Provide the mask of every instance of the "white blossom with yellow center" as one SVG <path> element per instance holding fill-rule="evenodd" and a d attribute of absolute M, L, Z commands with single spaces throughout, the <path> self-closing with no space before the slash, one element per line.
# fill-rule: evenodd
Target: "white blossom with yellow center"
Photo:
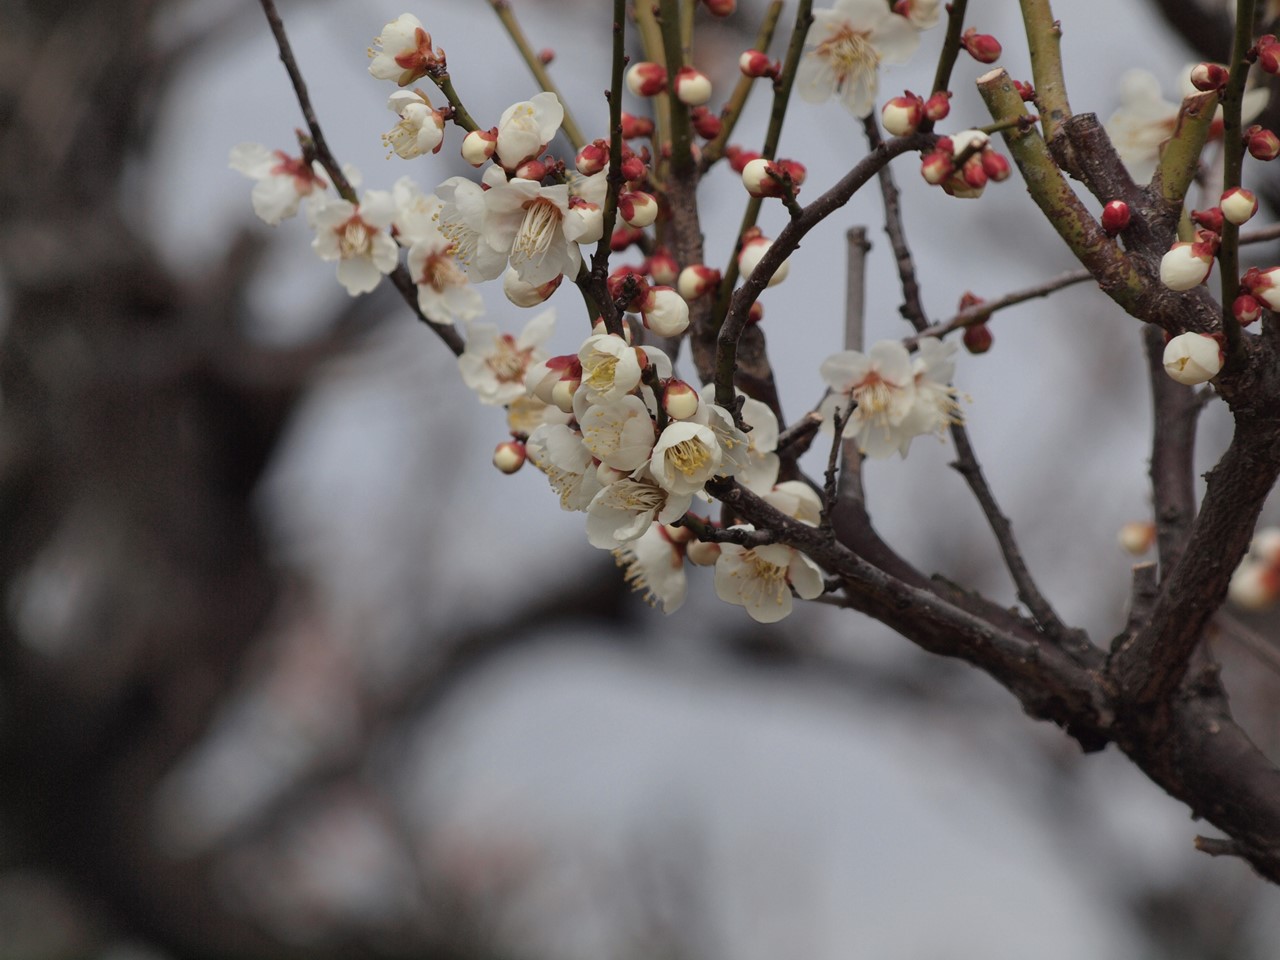
<path fill-rule="evenodd" d="M 723 456 L 723 452 L 712 429 L 708 426 L 689 421 L 679 421 L 671 423 L 664 429 L 652 451 L 650 467 L 655 479 L 665 489 L 674 494 L 691 494 L 700 490 L 710 478 L 719 474 Z"/>
<path fill-rule="evenodd" d="M 823 593 L 824 585 L 820 568 L 804 554 L 784 544 L 770 544 L 749 548 L 728 542 L 720 544 L 721 550 L 715 566 L 715 589 L 719 598 L 729 603 L 743 606 L 752 618 L 761 623 L 773 623 L 789 615 L 793 608 L 792 587 L 802 599 L 812 599 Z M 735 529 L 750 531 L 753 527 L 746 525 Z"/>
<path fill-rule="evenodd" d="M 906 62 L 919 46 L 919 32 L 908 18 L 892 12 L 889 5 L 881 0 L 837 0 L 832 9 L 815 11 L 805 42 L 810 48 L 803 55 L 796 74 L 796 88 L 802 98 L 811 102 L 823 102 L 838 93 L 847 109 L 857 117 L 865 117 L 874 109 L 880 65 Z"/>
<path fill-rule="evenodd" d="M 499 333 L 495 325 L 487 323 L 469 324 L 465 351 L 457 360 L 464 383 L 477 393 L 482 404 L 505 405 L 525 396 L 524 378 L 529 367 L 548 358 L 542 346 L 552 333 L 554 322 L 554 310 L 548 310 L 531 319 L 518 337 Z"/>
<path fill-rule="evenodd" d="M 395 205 L 391 193 L 386 191 L 367 191 L 358 205 L 339 198 L 326 198 L 309 211 L 310 222 L 317 233 L 312 245 L 317 254 L 325 261 L 338 261 L 337 278 L 352 296 L 369 292 L 375 288 L 383 275 L 389 274 L 398 264 L 398 247 L 387 230 L 395 217 Z"/>

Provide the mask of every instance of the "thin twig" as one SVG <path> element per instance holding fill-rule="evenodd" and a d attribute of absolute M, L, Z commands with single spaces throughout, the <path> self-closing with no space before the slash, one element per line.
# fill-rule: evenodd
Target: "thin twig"
<path fill-rule="evenodd" d="M 586 142 L 580 129 L 573 118 L 564 97 L 551 77 L 546 65 L 536 51 L 530 45 L 512 9 L 509 0 L 489 0 L 490 5 L 497 15 L 542 90 L 556 95 L 564 111 L 561 127 L 575 150 L 579 150 Z"/>
<path fill-rule="evenodd" d="M 1063 288 L 1093 279 L 1089 270 L 1082 269 L 1062 274 L 1057 277 L 1033 286 L 1012 292 L 994 300 L 986 301 L 958 312 L 949 320 L 931 325 L 911 336 L 904 338 L 903 342 L 909 351 L 916 349 L 921 338 L 928 337 L 942 338 L 955 331 L 986 321 L 995 312 L 1032 299 L 1044 297 Z"/>
<path fill-rule="evenodd" d="M 260 0 L 278 47 L 281 59 L 288 73 L 308 128 L 315 153 L 342 197 L 352 203 L 358 203 L 357 195 L 342 171 L 342 167 L 328 146 L 308 94 L 307 89 L 273 0 Z M 439 323 L 428 318 L 418 306 L 416 287 L 408 271 L 402 264 L 390 274 L 391 281 L 418 318 L 432 329 L 455 355 L 461 355 L 465 349 L 465 342 L 453 325 Z"/>
<path fill-rule="evenodd" d="M 866 257 L 871 248 L 865 227 L 857 226 L 846 232 L 846 280 L 844 350 L 862 352 L 864 345 L 866 274 Z M 865 493 L 862 475 L 862 456 L 856 438 L 843 440 L 841 472 L 833 512 L 839 512 L 841 506 L 847 505 L 861 512 L 865 509 Z M 835 431 L 838 437 L 842 432 L 842 425 Z"/>
<path fill-rule="evenodd" d="M 703 147 L 700 169 L 705 172 L 723 155 L 724 149 L 732 135 L 750 93 L 757 79 L 743 75 L 738 80 L 722 112 L 720 133 Z M 766 54 L 783 8 L 783 0 L 772 0 L 766 12 L 757 35 L 753 49 Z"/>

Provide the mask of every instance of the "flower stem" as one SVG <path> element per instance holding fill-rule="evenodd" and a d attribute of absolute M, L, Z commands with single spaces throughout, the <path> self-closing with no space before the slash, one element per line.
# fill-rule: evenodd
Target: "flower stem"
<path fill-rule="evenodd" d="M 1241 185 L 1241 172 L 1244 150 L 1241 132 L 1241 111 L 1244 88 L 1249 70 L 1249 53 L 1253 45 L 1253 31 L 1256 14 L 1256 0 L 1237 0 L 1235 32 L 1229 81 L 1221 97 L 1223 112 L 1223 193 Z M 1218 256 L 1220 268 L 1222 318 L 1227 364 L 1244 360 L 1243 336 L 1233 308 L 1239 289 L 1239 225 L 1224 219 Z"/>
<path fill-rule="evenodd" d="M 948 25 L 943 45 L 940 54 L 931 93 L 935 93 L 948 90 L 951 74 L 960 51 L 960 40 L 968 0 L 954 0 L 948 7 Z M 921 132 L 931 132 L 933 120 L 926 120 L 920 126 Z"/>
<path fill-rule="evenodd" d="M 454 111 L 453 122 L 469 132 L 481 129 L 465 108 L 457 92 L 452 83 L 450 75 L 445 71 L 438 74 L 428 74 L 447 99 Z"/>
<path fill-rule="evenodd" d="M 606 328 L 610 333 L 621 336 L 623 320 L 607 291 L 607 279 L 612 235 L 616 221 L 618 197 L 622 181 L 621 99 L 624 81 L 623 75 L 627 60 L 625 52 L 625 0 L 614 0 L 613 7 L 614 12 L 611 81 L 608 97 L 610 114 L 610 164 L 606 180 L 607 186 L 603 216 L 603 234 L 592 257 L 590 277 L 584 290 L 590 304 L 593 299 L 601 309 Z"/>

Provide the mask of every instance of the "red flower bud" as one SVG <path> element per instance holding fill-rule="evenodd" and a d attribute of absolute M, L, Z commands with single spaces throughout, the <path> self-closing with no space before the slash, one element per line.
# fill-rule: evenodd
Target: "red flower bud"
<path fill-rule="evenodd" d="M 962 339 L 964 346 L 969 353 L 977 355 L 988 352 L 993 344 L 993 336 L 988 325 L 984 322 L 965 327 Z"/>
<path fill-rule="evenodd" d="M 545 65 L 551 64 L 555 58 L 555 52 L 550 48 L 543 48 L 538 54 L 539 61 Z"/>
<path fill-rule="evenodd" d="M 1280 137 L 1271 131 L 1255 125 L 1247 133 L 1247 148 L 1250 155 L 1256 159 L 1264 161 L 1274 160 L 1280 153 Z"/>
<path fill-rule="evenodd" d="M 882 109 L 882 124 L 887 132 L 895 136 L 905 136 L 915 133 L 925 117 L 925 105 L 923 99 L 907 90 L 904 95 L 892 98 L 886 102 Z"/>
<path fill-rule="evenodd" d="M 1017 80 L 1013 81 L 1015 88 L 1024 102 L 1032 102 L 1035 98 L 1035 91 L 1033 86 L 1029 83 Z"/>
<path fill-rule="evenodd" d="M 628 266 L 622 266 L 612 272 L 606 282 L 608 292 L 622 311 L 637 311 L 649 292 L 649 284 L 639 268 Z"/>
<path fill-rule="evenodd" d="M 1229 71 L 1222 65 L 1210 63 L 1199 63 L 1192 69 L 1190 77 L 1193 86 L 1198 90 L 1205 92 L 1223 89 L 1229 80 Z"/>
<path fill-rule="evenodd" d="M 747 320 L 747 324 L 758 324 L 764 319 L 764 309 L 762 305 L 759 301 L 755 301 L 750 308 Z"/>
<path fill-rule="evenodd" d="M 743 52 L 739 58 L 739 69 L 746 77 L 757 78 L 765 77 L 776 78 L 780 70 L 780 65 L 775 61 L 771 61 L 765 53 L 752 49 Z"/>
<path fill-rule="evenodd" d="M 715 139 L 721 131 L 722 125 L 720 117 L 713 113 L 707 108 L 703 106 L 693 107 L 691 114 L 691 122 L 698 135 L 708 140 Z"/>
<path fill-rule="evenodd" d="M 729 160 L 731 168 L 741 175 L 747 164 L 756 159 L 760 159 L 762 155 L 754 151 L 747 151 L 737 147 L 731 147 L 726 150 L 726 156 Z"/>
<path fill-rule="evenodd" d="M 934 122 L 942 120 L 949 114 L 951 92 L 944 90 L 933 93 L 924 104 L 924 115 L 929 121 Z"/>
<path fill-rule="evenodd" d="M 629 227 L 619 227 L 612 233 L 610 240 L 610 248 L 612 252 L 621 252 L 642 239 L 644 235 L 642 230 Z"/>
<path fill-rule="evenodd" d="M 1233 314 L 1241 326 L 1246 326 L 1254 322 L 1261 314 L 1261 303 L 1252 295 L 1245 293 L 1237 297 L 1233 303 Z"/>
<path fill-rule="evenodd" d="M 993 63 L 999 58 L 1002 52 L 1002 48 L 998 41 L 990 35 L 976 33 L 976 28 L 970 27 L 964 31 L 959 42 L 976 61 L 986 64 Z"/>
<path fill-rule="evenodd" d="M 584 145 L 576 157 L 576 167 L 580 173 L 589 176 L 604 170 L 608 163 L 610 147 L 608 142 L 603 139 L 597 139 L 591 143 Z"/>
<path fill-rule="evenodd" d="M 938 185 L 948 178 L 954 171 L 954 165 L 952 159 L 951 150 L 938 150 L 923 157 L 921 168 L 921 173 L 925 181 L 933 185 Z"/>
<path fill-rule="evenodd" d="M 647 61 L 641 61 L 630 66 L 625 76 L 626 85 L 633 95 L 640 97 L 653 97 L 665 91 L 667 86 L 668 77 L 666 69 L 660 64 Z"/>
<path fill-rule="evenodd" d="M 1113 200 L 1106 204 L 1102 213 L 1102 225 L 1105 233 L 1110 237 L 1114 237 L 1129 226 L 1131 216 L 1128 204 L 1119 200 Z"/>
<path fill-rule="evenodd" d="M 654 124 L 651 118 L 645 117 L 638 117 L 623 111 L 621 118 L 621 134 L 623 139 L 627 140 L 652 136 L 654 132 Z"/>
<path fill-rule="evenodd" d="M 705 5 L 711 14 L 718 17 L 726 17 L 730 15 L 735 11 L 737 0 L 704 0 Z"/>
<path fill-rule="evenodd" d="M 1009 178 L 1011 174 L 1011 166 L 1006 157 L 989 148 L 983 150 L 981 154 L 981 162 L 982 168 L 990 180 L 996 182 L 1001 182 Z"/>
<path fill-rule="evenodd" d="M 1274 35 L 1265 35 L 1257 41 L 1255 48 L 1257 55 L 1257 63 L 1264 71 L 1274 75 L 1280 72 L 1280 45 Z"/>
<path fill-rule="evenodd" d="M 644 262 L 643 269 L 660 285 L 670 286 L 675 284 L 679 273 L 679 268 L 675 259 L 666 247 L 659 246 L 654 249 L 652 253 Z"/>
<path fill-rule="evenodd" d="M 1190 215 L 1191 220 L 1208 231 L 1218 234 L 1222 232 L 1224 218 L 1220 207 L 1215 206 L 1204 210 L 1193 210 Z"/>

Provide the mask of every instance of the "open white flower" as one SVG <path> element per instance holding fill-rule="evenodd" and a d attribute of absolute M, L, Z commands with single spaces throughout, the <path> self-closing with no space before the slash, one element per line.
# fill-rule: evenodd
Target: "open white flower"
<path fill-rule="evenodd" d="M 643 400 L 634 394 L 630 394 L 613 403 L 589 405 L 579 419 L 585 444 L 595 457 L 614 469 L 626 472 L 636 470 L 648 461 L 655 442 L 654 423 Z"/>
<path fill-rule="evenodd" d="M 654 520 L 668 523 L 680 518 L 688 510 L 692 500 L 692 493 L 678 494 L 672 493 L 656 483 L 648 471 L 638 471 L 635 476 L 621 478 L 601 488 L 588 505 L 587 536 L 592 546 L 603 549 L 616 549 L 626 542 L 637 539 L 647 531 Z"/>
<path fill-rule="evenodd" d="M 382 136 L 383 143 L 402 159 L 411 159 L 427 153 L 438 153 L 443 142 L 445 123 L 442 113 L 433 107 L 425 94 L 416 90 L 398 90 L 389 96 L 388 107 L 400 117 L 399 122 L 387 133 Z"/>
<path fill-rule="evenodd" d="M 570 427 L 562 423 L 544 423 L 531 434 L 526 445 L 529 461 L 545 474 L 552 488 L 559 495 L 562 509 L 569 511 L 585 511 L 601 486 L 590 452 L 582 442 L 580 435 Z"/>
<path fill-rule="evenodd" d="M 821 569 L 803 553 L 783 544 L 771 544 L 750 548 L 728 542 L 720 544 L 720 553 L 715 566 L 715 588 L 718 597 L 727 602 L 745 607 L 751 618 L 762 623 L 776 622 L 789 615 L 793 606 L 791 588 L 803 599 L 812 599 L 822 594 L 824 587 Z M 753 526 L 745 525 L 736 529 L 753 530 Z"/>
<path fill-rule="evenodd" d="M 310 218 L 317 235 L 311 244 L 323 261 L 338 261 L 337 277 L 351 295 L 373 291 L 383 275 L 393 272 L 399 261 L 397 244 L 386 230 L 395 218 L 396 210 L 392 194 L 386 191 L 367 191 L 358 205 L 340 198 L 328 198 L 311 209 Z"/>
<path fill-rule="evenodd" d="M 516 103 L 506 109 L 499 120 L 495 152 L 498 160 L 507 171 L 511 172 L 528 160 L 536 159 L 555 136 L 563 120 L 564 109 L 555 93 L 543 92 L 526 101 Z"/>
<path fill-rule="evenodd" d="M 473 280 L 489 280 L 500 276 L 507 266 L 510 253 L 510 238 L 505 245 L 490 243 L 486 235 L 488 215 L 486 200 L 487 194 L 496 186 L 507 183 L 501 168 L 490 166 L 481 178 L 489 189 L 464 177 L 452 177 L 440 184 L 434 193 L 442 203 L 435 217 L 440 232 L 452 243 L 454 256 Z"/>
<path fill-rule="evenodd" d="M 831 10 L 815 10 L 805 43 L 811 48 L 802 57 L 796 75 L 796 88 L 802 98 L 811 102 L 823 102 L 838 93 L 848 110 L 857 117 L 866 117 L 874 108 L 880 63 L 903 63 L 915 53 L 920 41 L 917 29 L 907 18 L 891 12 L 889 5 L 881 0 L 837 0 Z"/>
<path fill-rule="evenodd" d="M 613 402 L 630 393 L 640 382 L 642 370 L 635 348 L 627 344 L 623 338 L 610 334 L 601 334 L 588 337 L 578 352 L 578 357 L 582 367 L 582 383 L 579 389 L 584 401 L 592 404 Z"/>
<path fill-rule="evenodd" d="M 432 67 L 444 65 L 445 60 L 443 52 L 434 50 L 430 36 L 416 17 L 407 13 L 386 24 L 368 52 L 370 59 L 369 73 L 376 78 L 393 80 L 403 87 L 426 75 Z"/>
<path fill-rule="evenodd" d="M 942 434 L 951 424 L 963 422 L 956 397 L 956 392 L 950 383 L 954 375 L 954 362 L 951 358 L 957 349 L 956 343 L 946 343 L 936 338 L 921 338 L 913 363 L 915 386 L 915 399 L 910 412 L 901 425 L 900 455 L 905 458 L 913 437 L 925 434 Z"/>
<path fill-rule="evenodd" d="M 255 214 L 266 223 L 273 226 L 296 214 L 302 200 L 317 190 L 324 190 L 328 184 L 320 175 L 321 170 L 319 162 L 309 165 L 300 157 L 291 157 L 281 150 L 271 151 L 261 144 L 245 142 L 237 145 L 230 152 L 229 164 L 231 168 L 256 181 L 251 194 L 251 200 Z"/>
<path fill-rule="evenodd" d="M 529 366 L 547 359 L 547 352 L 540 347 L 552 334 L 554 323 L 554 310 L 548 310 L 532 318 L 518 337 L 499 333 L 495 325 L 487 323 L 473 323 L 469 325 L 465 351 L 457 360 L 464 383 L 477 393 L 481 403 L 491 405 L 505 405 L 525 395 L 524 379 Z"/>
<path fill-rule="evenodd" d="M 624 570 L 624 578 L 636 591 L 643 591 L 646 600 L 652 605 L 661 604 L 664 613 L 672 614 L 683 605 L 687 592 L 687 579 L 684 568 L 684 548 L 672 540 L 661 523 L 654 522 L 639 538 L 625 543 L 613 552 L 616 561 Z"/>
<path fill-rule="evenodd" d="M 691 494 L 700 490 L 708 480 L 720 473 L 723 452 L 712 429 L 708 426 L 688 421 L 675 421 L 668 424 L 659 437 L 652 451 L 650 467 L 656 480 L 664 489 L 677 494 Z"/>
<path fill-rule="evenodd" d="M 545 283 L 560 275 L 576 276 L 583 260 L 576 239 L 587 226 L 580 218 L 569 218 L 569 187 L 565 184 L 544 186 L 536 181 L 517 178 L 490 188 L 484 195 L 485 211 L 483 239 L 492 250 L 503 255 L 503 270 L 508 262 L 522 281 L 536 285 Z M 501 274 L 501 268 L 483 279 L 493 279 Z"/>
<path fill-rule="evenodd" d="M 807 484 L 802 481 L 794 480 L 778 484 L 770 491 L 764 494 L 764 499 L 771 505 L 783 513 L 810 526 L 818 526 L 821 520 L 822 510 L 822 501 L 818 494 Z"/>
<path fill-rule="evenodd" d="M 743 396 L 742 419 L 751 429 L 745 433 L 747 445 L 744 451 L 731 447 L 725 451 L 726 459 L 733 459 L 739 466 L 733 474 L 741 485 L 764 497 L 774 486 L 781 465 L 776 451 L 779 429 L 776 417 L 767 404 L 744 395 L 741 390 L 736 390 L 737 395 Z M 714 403 L 714 384 L 707 384 L 702 388 L 701 397 L 704 403 Z M 722 447 L 726 446 L 724 437 L 719 437 Z M 723 411 L 731 424 L 731 417 Z"/>
<path fill-rule="evenodd" d="M 1168 101 L 1163 96 L 1159 80 L 1147 70 L 1131 69 L 1122 76 L 1120 82 L 1120 106 L 1106 122 L 1105 128 L 1130 174 L 1136 182 L 1144 183 L 1150 180 L 1158 164 L 1162 146 L 1174 132 L 1181 104 Z M 1260 88 L 1244 92 L 1241 107 L 1242 122 L 1246 125 L 1266 107 L 1270 91 Z M 1182 93 L 1183 97 L 1199 93 L 1190 83 L 1191 65 L 1182 71 Z M 1211 128 L 1210 138 L 1221 137 L 1222 133 L 1221 107 Z"/>
<path fill-rule="evenodd" d="M 826 359 L 820 369 L 822 378 L 832 391 L 822 402 L 819 409 L 824 418 L 823 430 L 831 433 L 836 410 L 847 416 L 851 402 L 857 405 L 842 429 L 844 438 L 856 438 L 862 452 L 869 457 L 885 457 L 900 449 L 904 436 L 911 436 L 909 429 L 901 429 L 916 400 L 915 373 L 910 355 L 900 341 L 877 341 L 866 354 L 856 351 L 844 351 Z"/>

